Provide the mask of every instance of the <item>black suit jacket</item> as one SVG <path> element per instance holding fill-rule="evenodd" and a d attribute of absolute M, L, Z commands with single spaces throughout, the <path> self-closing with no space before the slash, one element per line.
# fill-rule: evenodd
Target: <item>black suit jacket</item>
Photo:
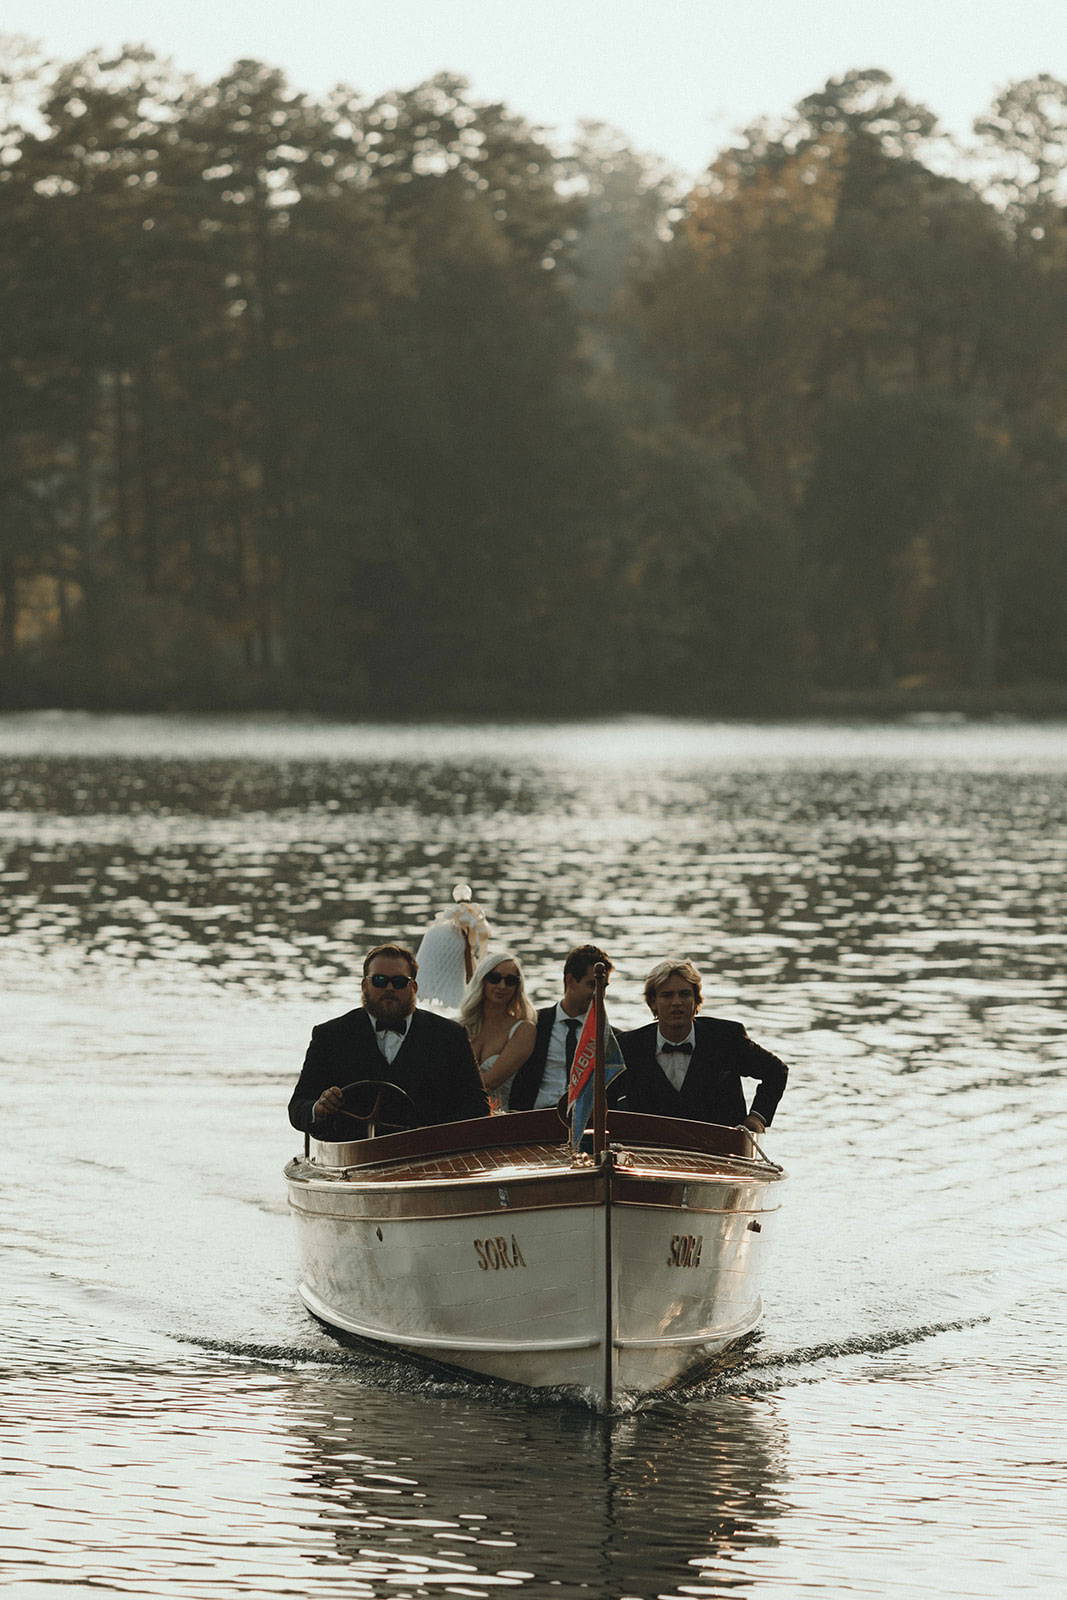
<path fill-rule="evenodd" d="M 315 1123 L 311 1110 L 324 1089 L 366 1079 L 394 1083 L 410 1096 L 420 1125 L 457 1121 L 488 1114 L 488 1103 L 465 1030 L 457 1023 L 417 1007 L 411 1016 L 405 1039 L 392 1065 L 378 1050 L 373 1019 L 362 1006 L 314 1028 L 299 1079 L 289 1104 L 289 1120 L 295 1128 L 327 1141 L 352 1139 L 357 1125 L 345 1117 L 326 1117 Z"/>
<path fill-rule="evenodd" d="M 538 1009 L 534 1044 L 530 1055 L 512 1079 L 508 1105 L 509 1112 L 533 1109 L 543 1081 L 550 1038 L 556 1014 L 556 1005 Z M 622 1109 L 627 1105 L 624 1098 L 627 1074 L 621 1072 L 607 1087 L 608 1106 Z"/>
<path fill-rule="evenodd" d="M 751 1111 L 769 1125 L 786 1084 L 788 1069 L 782 1061 L 749 1039 L 742 1024 L 727 1019 L 695 1018 L 695 1045 L 681 1089 L 675 1089 L 656 1061 L 657 1023 L 618 1035 L 627 1067 L 624 1079 L 627 1111 L 701 1120 L 727 1126 L 739 1125 Z M 750 1108 L 746 1104 L 741 1078 L 760 1080 Z"/>

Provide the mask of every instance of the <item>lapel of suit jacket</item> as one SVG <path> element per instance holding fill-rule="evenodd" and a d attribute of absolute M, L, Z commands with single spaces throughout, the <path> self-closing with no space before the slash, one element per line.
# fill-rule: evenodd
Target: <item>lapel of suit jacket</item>
<path fill-rule="evenodd" d="M 538 1012 L 537 1031 L 535 1041 L 535 1049 L 541 1054 L 546 1056 L 557 1009 L 555 1004 Z"/>
<path fill-rule="evenodd" d="M 683 1086 L 688 1082 L 690 1071 L 699 1068 L 693 1082 L 698 1082 L 701 1070 L 708 1082 L 719 1075 L 721 1069 L 717 1063 L 712 1041 L 713 1029 L 701 1027 L 701 1019 L 697 1018 L 695 1022 L 694 1030 L 695 1042 Z"/>
<path fill-rule="evenodd" d="M 543 1077 L 555 1006 L 537 1009 L 534 1045 L 527 1060 L 518 1070 L 511 1082 L 511 1098 L 513 1106 L 521 1106 L 525 1101 L 532 1107 L 539 1091 Z"/>
<path fill-rule="evenodd" d="M 377 1046 L 377 1038 L 374 1021 L 366 1007 L 359 1007 L 354 1014 L 354 1023 L 356 1031 L 356 1044 L 358 1049 L 361 1038 L 365 1047 L 368 1046 L 380 1056 Z"/>
<path fill-rule="evenodd" d="M 654 1023 L 639 1030 L 640 1045 L 639 1047 L 641 1063 L 652 1069 L 660 1070 L 656 1058 L 656 1047 L 657 1025 Z"/>
<path fill-rule="evenodd" d="M 353 1055 L 352 1071 L 355 1075 L 351 1081 L 373 1081 L 379 1064 L 384 1070 L 388 1065 L 377 1046 L 377 1036 L 374 1021 L 366 1007 L 358 1007 L 350 1014 L 353 1031 L 350 1045 Z"/>

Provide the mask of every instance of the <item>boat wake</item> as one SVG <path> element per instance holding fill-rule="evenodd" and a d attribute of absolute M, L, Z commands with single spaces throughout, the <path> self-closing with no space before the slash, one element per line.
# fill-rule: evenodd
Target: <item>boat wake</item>
<path fill-rule="evenodd" d="M 326 1367 L 350 1379 L 369 1382 L 380 1388 L 429 1393 L 467 1392 L 473 1388 L 528 1398 L 530 1392 L 503 1380 L 466 1373 L 405 1352 L 401 1358 L 386 1348 L 338 1330 L 331 1330 L 329 1337 L 336 1341 L 336 1347 L 282 1343 L 261 1343 L 179 1334 L 170 1335 L 179 1343 L 238 1360 L 289 1367 Z"/>
<path fill-rule="evenodd" d="M 365 1353 L 352 1349 L 333 1349 L 284 1343 L 260 1343 L 174 1333 L 170 1336 L 178 1343 L 196 1347 L 210 1352 L 242 1359 L 290 1365 L 320 1365 L 350 1369 L 354 1372 L 377 1362 L 373 1352 L 368 1348 Z"/>
<path fill-rule="evenodd" d="M 913 1327 L 884 1330 L 784 1351 L 761 1353 L 762 1334 L 754 1333 L 741 1352 L 735 1352 L 735 1359 L 692 1387 L 688 1394 L 710 1397 L 720 1393 L 749 1394 L 766 1392 L 795 1383 L 820 1381 L 826 1374 L 822 1369 L 824 1364 L 855 1356 L 886 1354 L 944 1333 L 967 1330 L 990 1322 L 990 1317 L 985 1314 L 966 1318 L 920 1324 Z"/>
<path fill-rule="evenodd" d="M 679 1389 L 649 1396 L 619 1396 L 613 1414 L 627 1413 L 664 1404 L 770 1392 L 793 1384 L 818 1382 L 829 1375 L 826 1367 L 849 1357 L 882 1355 L 942 1334 L 970 1329 L 991 1321 L 983 1315 L 879 1331 L 783 1351 L 761 1352 L 763 1336 L 757 1332 L 747 1337 L 706 1376 Z M 177 1342 L 240 1360 L 290 1366 L 328 1367 L 350 1377 L 390 1388 L 394 1382 L 409 1392 L 414 1386 L 427 1393 L 466 1392 L 475 1387 L 506 1398 L 521 1399 L 522 1403 L 573 1404 L 579 1399 L 574 1390 L 543 1389 L 535 1391 L 500 1380 L 459 1373 L 423 1360 L 412 1365 L 410 1356 L 395 1362 L 388 1352 L 354 1338 L 334 1334 L 340 1341 L 338 1348 L 287 1343 L 262 1343 L 173 1334 Z M 421 1381 L 412 1385 L 413 1370 L 418 1371 Z"/>

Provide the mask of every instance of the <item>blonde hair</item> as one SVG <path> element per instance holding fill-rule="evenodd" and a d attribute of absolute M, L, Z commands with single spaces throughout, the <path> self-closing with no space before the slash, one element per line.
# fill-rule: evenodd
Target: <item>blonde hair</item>
<path fill-rule="evenodd" d="M 526 992 L 523 970 L 519 958 L 511 952 L 506 951 L 486 955 L 476 966 L 467 985 L 460 1004 L 458 1020 L 472 1039 L 480 1032 L 484 1022 L 484 996 L 485 978 L 499 963 L 507 961 L 513 962 L 518 972 L 519 981 L 508 1009 L 510 1014 L 532 1023 L 536 1022 L 537 1013 Z"/>
<path fill-rule="evenodd" d="M 655 966 L 647 976 L 644 987 L 644 998 L 650 1009 L 654 1012 L 656 991 L 669 977 L 676 975 L 682 978 L 694 989 L 696 997 L 696 1007 L 698 1011 L 702 1003 L 702 982 L 700 974 L 692 962 L 684 958 L 668 958 Z"/>

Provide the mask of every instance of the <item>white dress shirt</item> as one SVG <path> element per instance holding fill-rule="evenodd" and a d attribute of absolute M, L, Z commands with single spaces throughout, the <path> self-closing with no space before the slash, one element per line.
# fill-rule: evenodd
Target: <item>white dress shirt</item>
<path fill-rule="evenodd" d="M 557 1003 L 549 1039 L 544 1072 L 540 1088 L 534 1104 L 534 1108 L 554 1107 L 567 1087 L 568 1069 L 566 1063 L 567 1022 L 574 1022 L 578 1024 L 575 1043 L 580 1036 L 585 1016 L 572 1018 L 563 1010 L 562 1004 Z"/>
<path fill-rule="evenodd" d="M 392 1064 L 403 1045 L 411 1018 L 410 1015 L 402 1020 L 403 1032 L 396 1032 L 391 1029 L 379 1031 L 375 1029 L 375 1036 L 378 1049 L 388 1064 Z M 375 1023 L 372 1017 L 372 1025 Z"/>
<path fill-rule="evenodd" d="M 692 1050 L 695 1050 L 695 1027 L 691 1027 L 690 1031 L 685 1040 L 679 1041 L 667 1041 L 657 1026 L 656 1053 L 656 1061 L 675 1089 L 680 1091 L 692 1059 Z M 675 1044 L 689 1042 L 692 1049 L 689 1053 L 673 1050 L 664 1054 L 663 1046 L 668 1043 Z"/>

